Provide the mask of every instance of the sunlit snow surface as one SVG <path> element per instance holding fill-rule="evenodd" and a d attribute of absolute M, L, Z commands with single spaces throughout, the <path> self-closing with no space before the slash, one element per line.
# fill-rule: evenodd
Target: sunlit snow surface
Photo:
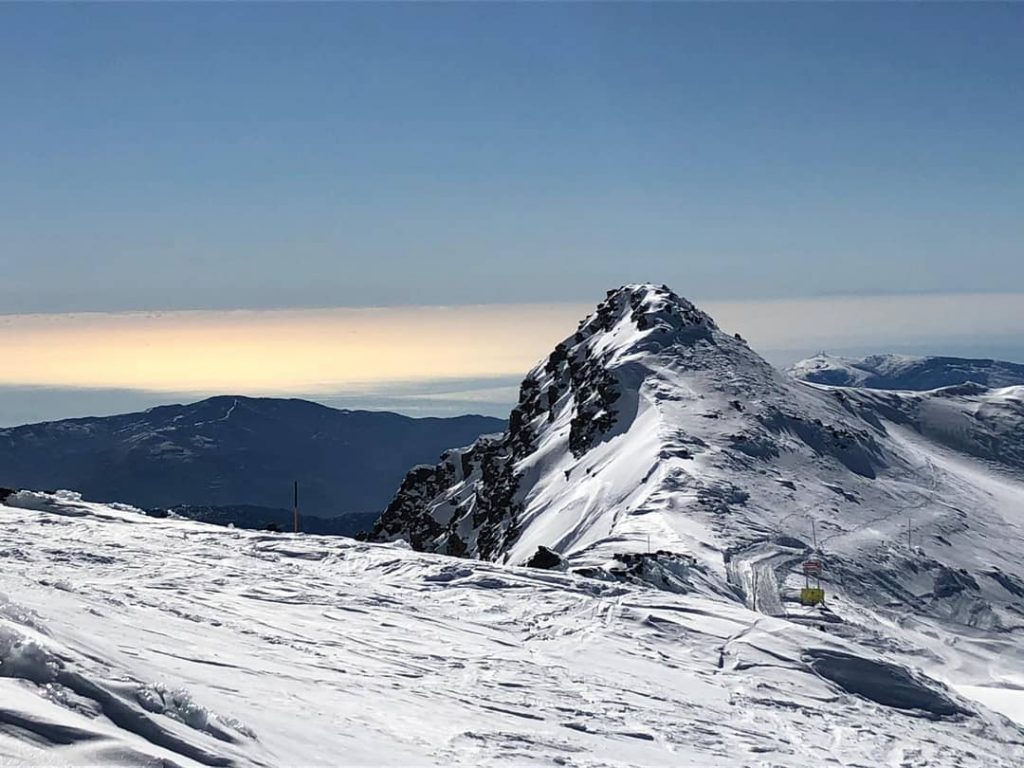
<path fill-rule="evenodd" d="M 905 765 L 1014 766 L 1024 762 L 1021 731 L 1009 721 L 932 681 L 920 680 L 961 713 L 940 718 L 883 706 L 845 692 L 813 671 L 808 660 L 821 651 L 880 660 L 887 653 L 817 629 L 748 611 L 740 603 L 696 594 L 684 595 L 548 572 L 454 559 L 338 538 L 263 534 L 144 516 L 131 510 L 78 502 L 73 496 L 17 495 L 0 510 L 0 764 L 263 765 L 470 765 L 509 764 L 727 766 Z M 994 658 L 998 650 L 979 648 L 980 657 Z"/>

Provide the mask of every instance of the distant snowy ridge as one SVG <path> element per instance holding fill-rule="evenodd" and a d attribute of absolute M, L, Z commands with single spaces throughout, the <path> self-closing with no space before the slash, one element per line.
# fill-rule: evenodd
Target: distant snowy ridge
<path fill-rule="evenodd" d="M 823 352 L 792 365 L 787 371 L 795 378 L 819 384 L 880 389 L 923 391 L 971 382 L 994 388 L 1024 384 L 1024 364 L 996 360 L 949 357 L 919 357 L 889 354 L 873 355 L 861 358 L 844 358 Z"/>

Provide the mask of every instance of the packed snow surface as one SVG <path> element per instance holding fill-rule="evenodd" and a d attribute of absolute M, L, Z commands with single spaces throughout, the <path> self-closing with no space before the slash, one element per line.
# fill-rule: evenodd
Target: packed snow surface
<path fill-rule="evenodd" d="M 247 765 L 493 765 L 506 764 L 728 766 L 895 765 L 1015 766 L 1024 761 L 1021 728 L 923 671 L 951 652 L 941 638 L 888 623 L 889 641 L 872 644 L 749 610 L 739 601 L 708 594 L 676 594 L 646 586 L 414 552 L 406 547 L 313 536 L 259 533 L 145 516 L 129 507 L 88 503 L 69 493 L 50 495 L 21 492 L 0 506 L 0 764 Z M 976 661 L 959 683 L 986 686 L 999 669 L 981 669 L 1000 652 L 990 637 L 964 638 L 960 659 Z"/>

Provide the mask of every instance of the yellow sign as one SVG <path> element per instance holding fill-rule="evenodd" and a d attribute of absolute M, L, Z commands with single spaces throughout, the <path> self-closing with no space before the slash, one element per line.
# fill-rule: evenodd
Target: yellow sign
<path fill-rule="evenodd" d="M 808 588 L 801 588 L 800 599 L 801 604 L 813 606 L 824 602 L 825 593 L 823 588 Z"/>

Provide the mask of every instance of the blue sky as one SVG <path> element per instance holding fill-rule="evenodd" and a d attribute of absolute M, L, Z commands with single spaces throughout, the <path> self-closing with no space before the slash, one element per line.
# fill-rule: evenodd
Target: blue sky
<path fill-rule="evenodd" d="M 2 312 L 243 307 L 283 307 L 591 300 L 619 283 L 650 278 L 696 298 L 756 298 L 851 293 L 1001 290 L 1024 283 L 1024 45 L 1024 5 L 972 4 L 819 5 L 145 4 L 0 6 L 0 156 Z"/>
<path fill-rule="evenodd" d="M 832 351 L 903 351 L 1021 358 L 1024 329 L 1024 245 L 1024 4 L 494 4 L 241 4 L 117 3 L 113 4 L 0 4 L 0 322 L 0 349 L 32 351 L 34 372 L 0 374 L 0 423 L 98 410 L 114 411 L 190 389 L 153 368 L 88 386 L 82 370 L 63 367 L 60 350 L 77 350 L 85 332 L 98 359 L 162 357 L 142 318 L 130 330 L 115 313 L 210 309 L 207 334 L 168 343 L 183 372 L 213 357 L 231 310 L 500 304 L 480 338 L 499 337 L 534 305 L 574 313 L 622 282 L 661 281 L 698 302 L 749 302 L 732 313 L 744 335 L 755 339 L 764 301 L 800 300 L 804 309 L 778 302 L 766 340 L 782 363 L 827 345 L 806 333 L 823 296 L 859 296 Z M 443 389 L 438 412 L 475 406 L 451 390 L 445 371 L 424 371 L 420 389 L 361 368 L 328 380 L 312 395 L 414 411 Z M 932 336 L 905 337 L 884 317 L 862 318 L 879 296 L 966 294 L 954 317 L 939 301 L 917 305 L 935 314 Z M 522 340 L 522 350 L 540 350 L 564 333 L 554 325 Z M 488 373 L 466 364 L 465 392 L 477 396 Z M 378 382 L 379 392 L 329 390 L 354 377 Z M 40 343 L 33 313 L 67 317 L 40 321 L 64 335 Z M 219 387 L 245 394 L 256 386 L 242 374 Z M 980 309 L 1000 292 L 997 328 Z M 124 331 L 116 349 L 100 330 L 109 322 Z M 76 312 L 107 313 L 80 332 Z M 478 354 L 452 336 L 445 353 L 464 348 L 467 364 Z M 316 325 L 296 342 L 315 348 Z M 253 339 L 275 318 L 254 320 Z M 263 352 L 255 348 L 247 364 L 258 369 Z M 492 374 L 510 392 L 507 369 Z M 139 388 L 157 378 L 159 391 Z"/>

